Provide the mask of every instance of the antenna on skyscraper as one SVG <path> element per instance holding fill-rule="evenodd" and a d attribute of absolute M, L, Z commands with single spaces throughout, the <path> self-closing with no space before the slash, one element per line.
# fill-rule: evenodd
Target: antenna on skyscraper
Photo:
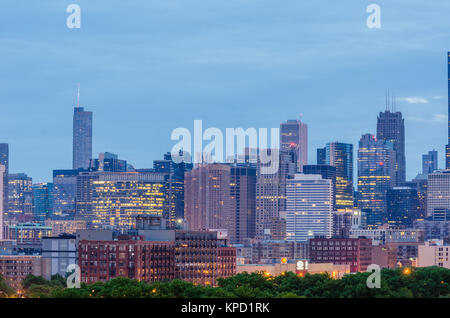
<path fill-rule="evenodd" d="M 386 99 L 386 106 L 385 104 L 386 109 L 384 110 L 388 111 L 389 109 L 389 89 L 387 90 Z"/>
<path fill-rule="evenodd" d="M 77 98 L 77 107 L 79 107 L 80 95 L 80 83 L 78 83 Z"/>

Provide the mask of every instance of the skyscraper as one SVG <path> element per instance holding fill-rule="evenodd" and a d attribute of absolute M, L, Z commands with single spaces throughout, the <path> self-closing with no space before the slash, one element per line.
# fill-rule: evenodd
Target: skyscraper
<path fill-rule="evenodd" d="M 304 123 L 299 120 L 288 120 L 287 122 L 281 123 L 280 128 L 280 152 L 288 152 L 292 149 L 296 150 L 297 156 L 297 167 L 298 171 L 302 171 L 302 166 L 307 164 L 308 156 L 308 126 Z"/>
<path fill-rule="evenodd" d="M 4 188 L 4 182 L 3 182 L 6 175 L 6 168 L 4 165 L 0 164 L 0 211 L 0 240 L 3 240 L 4 238 L 4 232 L 3 234 L 4 226 L 4 220 L 5 214 L 3 208 L 4 207 L 3 202 L 4 194 L 3 196 Z"/>
<path fill-rule="evenodd" d="M 8 184 L 9 162 L 9 144 L 7 143 L 0 143 L 0 164 L 5 166 L 5 175 L 3 179 L 3 202 L 2 200 L 3 208 L 3 213 L 7 213 L 8 209 Z"/>
<path fill-rule="evenodd" d="M 358 207 L 362 210 L 367 212 L 367 224 L 371 226 L 379 225 L 386 221 L 386 193 L 388 189 L 394 186 L 395 174 L 395 153 L 391 142 L 384 140 L 379 140 L 370 134 L 364 134 L 359 141 L 358 158 Z"/>
<path fill-rule="evenodd" d="M 450 169 L 450 52 L 447 53 L 447 58 L 448 78 L 447 76 L 448 84 L 448 143 L 446 147 L 446 169 Z"/>
<path fill-rule="evenodd" d="M 450 220 L 450 170 L 438 170 L 428 175 L 427 198 L 427 216 L 431 218 L 434 221 L 446 221 Z"/>
<path fill-rule="evenodd" d="M 255 237 L 256 227 L 256 168 L 247 166 L 237 166 L 235 167 L 231 167 L 230 193 L 231 197 L 231 206 L 232 212 L 231 216 L 228 236 L 231 243 L 245 243 L 247 240 Z"/>
<path fill-rule="evenodd" d="M 317 148 L 317 165 L 321 165 L 326 164 L 326 148 Z"/>
<path fill-rule="evenodd" d="M 326 164 L 332 166 L 336 167 L 336 182 L 335 189 L 336 187 L 335 202 L 336 200 L 335 209 L 345 209 L 354 207 L 353 174 L 353 145 L 339 142 L 333 142 L 326 145 Z"/>
<path fill-rule="evenodd" d="M 75 215 L 75 203 L 76 195 L 77 175 L 83 170 L 75 170 L 70 169 L 66 170 L 53 170 L 53 217 L 68 217 L 73 218 Z"/>
<path fill-rule="evenodd" d="M 411 228 L 413 225 L 413 221 L 420 217 L 419 213 L 420 211 L 418 193 L 416 189 L 408 187 L 395 187 L 387 190 L 387 220 L 390 226 L 394 228 Z"/>
<path fill-rule="evenodd" d="M 185 173 L 185 217 L 190 230 L 194 230 L 227 229 L 230 223 L 231 213 L 230 180 L 231 166 L 224 164 L 201 164 L 191 170 Z"/>
<path fill-rule="evenodd" d="M 393 148 L 396 154 L 395 169 L 395 179 L 394 184 L 395 186 L 400 185 L 406 180 L 406 168 L 405 145 L 405 133 L 404 120 L 401 112 L 391 112 L 389 109 L 382 113 L 381 111 L 377 119 L 377 139 L 389 141 L 393 144 Z"/>
<path fill-rule="evenodd" d="M 296 174 L 293 179 L 287 180 L 287 208 L 286 223 L 287 241 L 305 242 L 316 236 L 324 236 L 328 238 L 332 237 L 332 181 L 328 179 L 324 179 L 319 175 L 312 175 Z"/>
<path fill-rule="evenodd" d="M 73 169 L 88 169 L 90 165 L 90 161 L 92 157 L 92 112 L 88 111 L 84 111 L 84 107 L 74 107 L 73 126 Z"/>
<path fill-rule="evenodd" d="M 119 159 L 117 154 L 107 152 L 99 153 L 99 159 L 90 159 L 90 166 L 91 170 L 96 171 L 122 172 L 126 172 L 127 168 L 127 161 Z"/>
<path fill-rule="evenodd" d="M 32 209 L 33 205 L 32 198 L 32 178 L 23 173 L 16 174 L 9 174 L 8 179 L 9 196 L 8 201 L 8 215 L 9 219 L 16 220 L 22 217 L 31 221 L 32 217 Z"/>
<path fill-rule="evenodd" d="M 316 165 L 307 165 L 303 166 L 303 174 L 311 175 L 316 174 L 321 175 L 323 180 L 324 179 L 328 179 L 332 180 L 333 198 L 333 210 L 337 209 L 336 208 L 336 168 L 337 167 L 324 164 L 320 164 Z"/>
<path fill-rule="evenodd" d="M 134 225 L 136 216 L 141 215 L 149 215 L 162 217 L 163 213 L 165 197 L 164 194 L 164 174 L 155 172 L 80 172 L 77 176 L 76 203 L 76 219 L 86 220 L 88 228 L 101 228 L 128 229 Z"/>
<path fill-rule="evenodd" d="M 178 163 L 174 162 L 171 153 L 166 153 L 163 160 L 155 160 L 153 163 L 153 168 L 155 172 L 162 173 L 165 175 L 165 185 L 164 189 L 165 195 L 164 217 L 168 223 L 168 227 L 175 227 L 176 222 L 182 222 L 184 218 L 184 192 L 185 186 L 184 182 L 185 178 L 185 172 L 192 170 L 193 164 L 182 161 Z M 178 154 L 183 159 L 183 151 Z"/>
<path fill-rule="evenodd" d="M 433 172 L 438 169 L 438 152 L 435 150 L 431 151 L 429 151 L 428 154 L 424 154 L 422 157 L 422 173 L 424 174 L 428 174 Z"/>
<path fill-rule="evenodd" d="M 39 183 L 32 186 L 33 196 L 33 210 L 34 220 L 39 221 L 44 221 L 48 218 L 52 218 L 53 204 L 53 183 Z"/>
<path fill-rule="evenodd" d="M 281 152 L 277 149 L 268 149 L 266 150 L 260 150 L 260 154 L 263 152 L 276 158 L 278 162 L 272 162 L 269 164 L 263 163 L 260 159 L 261 155 L 258 156 L 257 169 L 256 214 L 256 235 L 258 239 L 262 239 L 266 238 L 273 239 L 280 236 L 280 232 L 284 232 L 282 228 L 286 225 L 282 218 L 286 211 L 286 183 L 288 178 L 293 176 L 297 170 L 297 162 L 295 148 L 287 152 L 283 151 Z M 271 170 L 270 166 L 274 168 L 273 173 L 262 173 L 265 169 Z M 276 228 L 278 233 L 273 233 Z"/>

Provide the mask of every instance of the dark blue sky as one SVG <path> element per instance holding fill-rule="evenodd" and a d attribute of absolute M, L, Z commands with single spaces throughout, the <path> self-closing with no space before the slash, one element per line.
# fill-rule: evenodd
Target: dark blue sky
<path fill-rule="evenodd" d="M 1 110 L 0 141 L 10 143 L 10 171 L 28 173 L 37 181 L 51 181 L 51 169 L 72 167 L 72 116 L 77 83 L 81 82 L 81 105 L 94 112 L 94 154 L 105 151 L 114 152 L 137 167 L 149 167 L 176 143 L 170 140 L 170 132 L 177 127 L 193 128 L 193 119 L 202 119 L 205 127 L 278 127 L 279 122 L 302 115 L 309 128 L 309 162 L 315 162 L 315 149 L 330 141 L 357 143 L 362 133 L 375 133 L 377 113 L 385 108 L 385 91 L 390 88 L 399 98 L 397 108 L 405 115 L 406 129 L 407 175 L 411 179 L 421 168 L 421 154 L 436 148 L 439 152 L 440 167 L 443 163 L 443 151 L 447 136 L 447 92 L 446 53 L 450 48 L 450 4 L 448 0 L 421 1 L 415 0 L 389 1 L 211 0 L 131 0 L 127 1 L 57 0 L 2 0 L 0 6 L 0 100 Z M 66 27 L 66 6 L 72 3 L 80 4 L 82 12 L 81 30 L 71 30 Z M 366 8 L 371 2 L 381 5 L 382 29 L 368 29 Z"/>

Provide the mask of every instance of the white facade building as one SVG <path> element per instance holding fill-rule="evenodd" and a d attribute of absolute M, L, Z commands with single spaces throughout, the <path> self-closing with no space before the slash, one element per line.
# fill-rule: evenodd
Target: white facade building
<path fill-rule="evenodd" d="M 314 175 L 296 174 L 294 179 L 288 179 L 286 192 L 287 200 L 286 226 L 287 238 L 288 241 L 306 242 L 307 240 L 316 236 L 324 236 L 328 238 L 332 237 L 333 188 L 331 179 L 322 179 L 321 175 Z"/>
<path fill-rule="evenodd" d="M 435 221 L 446 221 L 447 217 L 450 218 L 450 170 L 438 170 L 428 175 L 427 202 L 427 216 L 431 217 Z"/>

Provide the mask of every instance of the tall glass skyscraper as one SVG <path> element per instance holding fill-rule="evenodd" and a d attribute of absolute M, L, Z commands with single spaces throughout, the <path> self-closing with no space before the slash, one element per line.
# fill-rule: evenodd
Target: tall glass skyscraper
<path fill-rule="evenodd" d="M 288 152 L 294 149 L 297 155 L 297 168 L 299 172 L 302 171 L 302 167 L 307 164 L 308 158 L 308 128 L 306 124 L 299 120 L 288 120 L 287 122 L 281 123 L 280 128 L 280 152 Z"/>
<path fill-rule="evenodd" d="M 90 165 L 90 161 L 92 157 L 92 112 L 88 111 L 84 111 L 84 107 L 74 107 L 73 128 L 73 169 L 88 169 Z"/>
<path fill-rule="evenodd" d="M 365 210 L 367 214 L 367 224 L 372 226 L 381 225 L 386 219 L 386 198 L 387 190 L 394 186 L 395 172 L 395 153 L 391 142 L 384 140 L 379 140 L 371 134 L 364 134 L 359 141 L 358 158 L 358 206 L 361 210 Z"/>
<path fill-rule="evenodd" d="M 422 157 L 422 173 L 424 174 L 428 174 L 433 172 L 438 169 L 438 152 L 435 150 L 431 151 L 429 151 L 428 154 L 424 154 Z"/>
<path fill-rule="evenodd" d="M 396 159 L 394 168 L 395 170 L 395 178 L 394 185 L 400 185 L 406 181 L 406 168 L 405 145 L 405 135 L 404 120 L 401 112 L 391 112 L 389 109 L 382 113 L 381 111 L 377 119 L 377 139 L 391 142 L 396 155 Z"/>
<path fill-rule="evenodd" d="M 336 191 L 335 200 L 336 200 L 335 209 L 342 209 L 351 208 L 354 206 L 353 177 L 353 145 L 339 142 L 334 142 L 326 144 L 326 164 L 332 166 L 336 167 L 336 186 L 335 184 Z"/>
<path fill-rule="evenodd" d="M 5 166 L 5 175 L 3 179 L 3 209 L 4 213 L 7 213 L 8 209 L 8 184 L 9 162 L 9 144 L 7 143 L 0 143 L 0 164 Z"/>
<path fill-rule="evenodd" d="M 450 52 L 448 52 L 447 57 L 448 63 L 447 68 L 448 66 L 448 143 L 446 147 L 446 169 L 450 169 Z"/>
<path fill-rule="evenodd" d="M 53 183 L 39 183 L 32 186 L 33 196 L 33 210 L 34 220 L 39 221 L 44 221 L 48 218 L 52 217 L 53 205 Z"/>

